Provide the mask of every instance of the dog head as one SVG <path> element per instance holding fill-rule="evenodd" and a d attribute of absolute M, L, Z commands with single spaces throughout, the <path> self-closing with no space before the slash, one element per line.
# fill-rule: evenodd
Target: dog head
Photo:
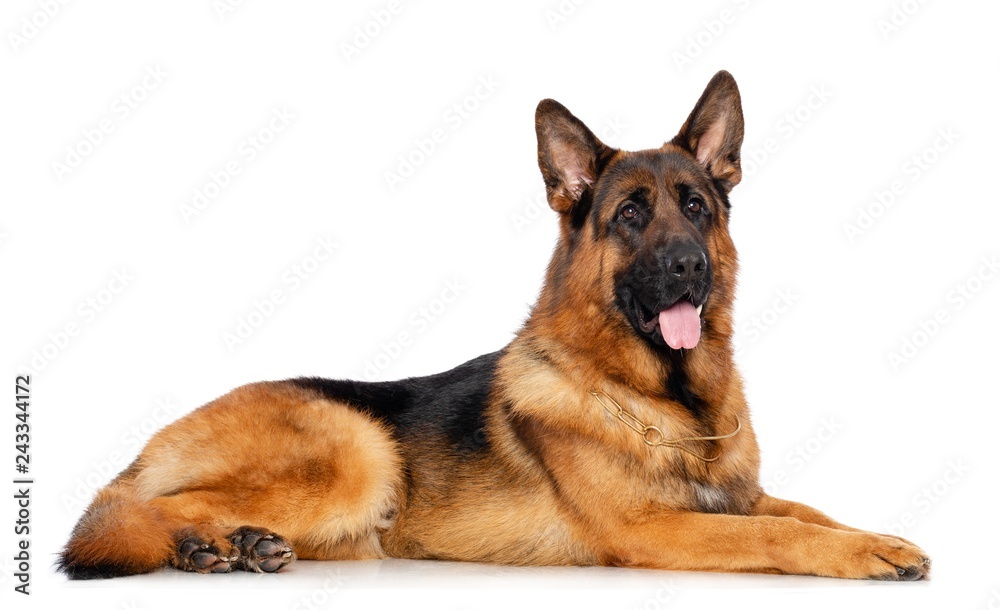
<path fill-rule="evenodd" d="M 555 100 L 542 100 L 535 113 L 539 163 L 551 208 L 560 214 L 562 236 L 549 270 L 547 285 L 561 302 L 560 311 L 577 309 L 581 331 L 608 326 L 629 332 L 659 354 L 692 350 L 711 342 L 728 344 L 731 327 L 731 306 L 735 284 L 736 256 L 728 231 L 730 208 L 728 193 L 741 179 L 740 152 L 743 136 L 743 120 L 739 90 L 729 72 L 716 73 L 675 138 L 655 150 L 623 151 L 606 146 L 583 123 Z M 571 305 L 565 299 L 583 299 Z"/>

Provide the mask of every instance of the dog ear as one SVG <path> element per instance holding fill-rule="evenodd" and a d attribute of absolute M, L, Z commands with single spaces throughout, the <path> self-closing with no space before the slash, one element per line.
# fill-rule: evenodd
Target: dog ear
<path fill-rule="evenodd" d="M 547 196 L 550 206 L 556 211 L 563 214 L 570 212 L 596 180 L 603 158 L 612 150 L 606 146 L 578 119 L 559 103 L 551 99 L 544 99 L 537 105 L 535 121 L 538 144 L 538 162 L 546 187 Z"/>
<path fill-rule="evenodd" d="M 727 194 L 741 179 L 740 150 L 744 134 L 744 123 L 740 96 L 737 85 L 732 75 L 725 71 L 719 71 L 711 80 L 678 134 L 671 142 L 691 152 Z"/>

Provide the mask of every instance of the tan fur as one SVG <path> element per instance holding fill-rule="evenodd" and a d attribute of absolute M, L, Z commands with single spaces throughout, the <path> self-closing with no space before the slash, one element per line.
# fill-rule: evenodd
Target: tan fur
<path fill-rule="evenodd" d="M 381 555 L 371 533 L 393 512 L 401 485 L 401 465 L 396 444 L 384 427 L 352 408 L 316 398 L 277 383 L 246 385 L 167 428 L 150 442 L 138 460 L 141 471 L 134 482 L 142 498 L 151 499 L 173 493 L 171 504 L 184 507 L 183 517 L 189 520 L 209 519 L 234 526 L 250 523 L 281 532 L 294 543 L 299 557 L 324 559 L 343 554 L 338 545 L 345 539 L 358 540 L 372 557 Z M 249 442 L 225 444 L 218 450 L 209 441 L 213 438 L 232 436 L 235 431 Z"/>
<path fill-rule="evenodd" d="M 73 537 L 67 545 L 66 553 L 76 565 L 98 568 L 113 563 L 130 573 L 141 573 L 153 570 L 161 566 L 173 555 L 174 547 L 173 531 L 164 527 L 159 515 L 152 507 L 138 499 L 133 488 L 126 484 L 113 483 L 98 493 L 73 532 Z"/>
<path fill-rule="evenodd" d="M 116 560 L 121 552 L 117 545 L 141 543 L 140 549 L 128 550 L 145 572 L 172 559 L 176 532 L 197 524 L 209 542 L 222 539 L 239 526 L 250 524 L 279 532 L 292 543 L 300 559 L 363 559 L 384 557 L 377 535 L 389 525 L 402 487 L 402 467 L 397 445 L 383 425 L 347 406 L 333 403 L 280 383 L 261 383 L 241 387 L 165 428 L 152 439 L 129 470 L 96 497 L 84 521 L 96 526 L 77 529 L 67 549 L 77 563 L 90 564 Z"/>

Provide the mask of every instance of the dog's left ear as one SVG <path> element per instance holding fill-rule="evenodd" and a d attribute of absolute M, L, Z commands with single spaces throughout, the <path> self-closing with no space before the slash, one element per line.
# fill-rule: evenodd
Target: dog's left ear
<path fill-rule="evenodd" d="M 737 85 L 732 75 L 725 71 L 720 71 L 711 80 L 678 134 L 671 142 L 690 151 L 727 194 L 741 179 L 740 150 L 744 134 L 744 123 L 740 96 Z"/>
<path fill-rule="evenodd" d="M 570 213 L 596 180 L 601 167 L 613 150 L 602 143 L 583 123 L 561 104 L 551 99 L 544 99 L 537 106 L 535 119 L 538 144 L 538 162 L 545 184 L 549 204 L 556 211 L 562 214 Z"/>

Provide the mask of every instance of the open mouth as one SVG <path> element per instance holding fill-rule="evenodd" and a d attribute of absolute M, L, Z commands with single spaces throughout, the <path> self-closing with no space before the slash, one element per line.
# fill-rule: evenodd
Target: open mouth
<path fill-rule="evenodd" d="M 638 327 L 641 331 L 650 335 L 655 339 L 661 338 L 666 345 L 675 350 L 694 348 L 699 343 L 701 332 L 701 314 L 703 310 L 704 303 L 696 306 L 689 295 L 685 295 L 671 305 L 658 311 L 652 311 L 644 307 L 638 300 L 634 301 L 635 313 Z"/>

